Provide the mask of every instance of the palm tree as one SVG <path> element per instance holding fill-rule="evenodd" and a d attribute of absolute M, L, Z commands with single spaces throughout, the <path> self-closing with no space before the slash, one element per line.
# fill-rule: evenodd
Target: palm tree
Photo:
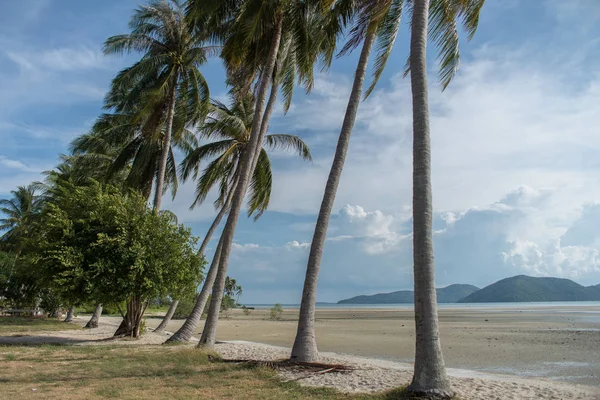
<path fill-rule="evenodd" d="M 413 379 L 409 387 L 410 391 L 420 395 L 450 398 L 454 395 L 446 373 L 439 336 L 436 292 L 435 288 L 432 222 L 431 151 L 429 120 L 426 53 L 428 30 L 436 44 L 441 50 L 441 65 L 440 78 L 445 88 L 454 75 L 458 66 L 456 18 L 461 17 L 470 39 L 473 36 L 478 25 L 480 11 L 484 0 L 455 0 L 449 3 L 433 0 L 430 7 L 429 0 L 414 0 L 413 5 L 411 27 L 410 52 L 409 60 L 413 111 L 413 248 L 414 270 L 414 301 L 416 336 L 416 349 Z M 428 20 L 432 20 L 432 26 L 428 29 Z"/>
<path fill-rule="evenodd" d="M 372 82 L 365 95 L 366 98 L 373 90 L 384 69 L 395 42 L 405 1 L 397 0 L 348 2 L 342 0 L 337 3 L 333 10 L 334 21 L 328 28 L 329 35 L 342 32 L 346 22 L 355 21 L 349 40 L 341 50 L 340 55 L 347 53 L 363 42 L 362 48 L 349 101 L 316 225 L 311 245 L 302 297 L 297 333 L 291 356 L 293 360 L 308 362 L 316 361 L 318 357 L 314 326 L 317 284 L 321 260 L 329 221 L 350 138 L 361 96 L 363 83 L 372 46 L 376 43 L 378 54 L 375 61 L 375 69 Z M 431 34 L 441 51 L 441 66 L 440 79 L 444 88 L 448 85 L 458 67 L 459 53 L 455 19 L 458 14 L 478 15 L 483 0 L 433 0 L 436 12 L 432 13 L 433 27 Z M 412 2 L 407 2 L 408 6 L 412 8 Z M 330 40 L 325 43 L 335 43 Z"/>
<path fill-rule="evenodd" d="M 291 355 L 292 360 L 304 362 L 315 362 L 318 357 L 314 326 L 318 276 L 330 217 L 347 152 L 351 135 L 362 95 L 363 85 L 372 48 L 377 42 L 377 51 L 376 68 L 373 81 L 365 97 L 370 94 L 384 69 L 394 44 L 400 22 L 403 0 L 390 0 L 379 2 L 366 0 L 357 2 L 339 1 L 331 12 L 332 18 L 327 30 L 328 34 L 334 36 L 342 32 L 347 22 L 354 21 L 350 39 L 342 49 L 340 55 L 346 54 L 363 42 L 362 49 L 354 76 L 354 80 L 329 176 L 326 185 L 311 245 L 302 295 L 297 332 Z M 325 42 L 335 44 L 335 40 L 329 40 Z"/>
<path fill-rule="evenodd" d="M 269 120 L 265 108 L 268 90 L 273 88 L 275 69 L 283 39 L 288 31 L 294 39 L 290 44 L 309 61 L 313 53 L 304 51 L 309 35 L 305 34 L 307 26 L 306 22 L 314 12 L 312 2 L 300 2 L 289 0 L 280 0 L 265 2 L 261 0 L 214 2 L 203 0 L 192 0 L 188 6 L 188 13 L 197 21 L 211 25 L 210 18 L 202 17 L 216 10 L 217 20 L 225 29 L 221 30 L 227 32 L 222 54 L 227 63 L 228 70 L 241 77 L 239 82 L 252 82 L 258 74 L 255 92 L 255 107 L 252 127 L 247 148 L 240 161 L 240 171 L 239 180 L 235 189 L 228 217 L 220 241 L 220 262 L 212 293 L 212 298 L 204 331 L 200 341 L 201 344 L 211 346 L 215 341 L 216 328 L 224 289 L 230 251 L 237 222 L 254 167 L 257 163 Z M 242 84 L 242 93 L 250 85 Z"/>
<path fill-rule="evenodd" d="M 228 106 L 215 100 L 211 112 L 201 130 L 201 136 L 207 139 L 222 139 L 198 147 L 189 153 L 182 163 L 180 169 L 183 180 L 191 176 L 195 179 L 199 177 L 196 189 L 196 196 L 192 207 L 204 201 L 211 189 L 218 185 L 220 194 L 214 204 L 220 210 L 208 231 L 198 253 L 203 254 L 209 241 L 224 215 L 228 212 L 235 190 L 238 185 L 241 167 L 240 162 L 248 147 L 254 116 L 254 103 L 252 94 L 248 92 L 242 99 L 235 94 L 231 94 L 232 105 Z M 267 151 L 281 149 L 294 151 L 305 160 L 311 160 L 311 154 L 306 144 L 298 136 L 283 134 L 266 134 L 250 184 L 250 196 L 248 204 L 248 216 L 254 215 L 255 220 L 261 216 L 269 204 L 272 182 L 271 164 Z M 218 245 L 200 293 L 197 298 L 194 308 L 184 324 L 167 342 L 188 341 L 194 333 L 207 302 L 215 280 L 219 264 L 221 246 Z M 200 175 L 200 166 L 202 162 L 212 158 L 212 159 Z"/>
<path fill-rule="evenodd" d="M 202 46 L 202 42 L 193 37 L 186 23 L 183 5 L 179 0 L 154 0 L 149 5 L 138 7 L 130 23 L 132 33 L 110 37 L 105 43 L 104 50 L 105 54 L 120 54 L 132 52 L 140 52 L 144 54 L 140 61 L 120 72 L 113 82 L 112 93 L 119 97 L 125 93 L 125 100 L 118 103 L 115 108 L 117 112 L 130 112 L 132 104 L 137 115 L 157 115 L 156 109 L 165 110 L 164 129 L 161 139 L 155 186 L 154 209 L 160 210 L 166 173 L 172 152 L 171 143 L 177 103 L 181 104 L 186 111 L 185 124 L 196 124 L 202 120 L 207 111 L 209 103 L 209 91 L 207 83 L 198 68 L 206 62 L 207 55 L 215 49 L 211 47 Z M 110 104 L 111 92 L 106 101 Z"/>
<path fill-rule="evenodd" d="M 28 236 L 32 221 L 41 209 L 43 198 L 36 193 L 39 188 L 39 184 L 31 184 L 27 186 L 20 186 L 15 190 L 11 191 L 12 198 L 8 199 L 0 199 L 0 211 L 4 216 L 0 221 L 0 231 L 5 231 L 0 238 L 0 245 L 15 252 L 15 258 L 18 258 L 23 246 L 23 242 Z"/>
<path fill-rule="evenodd" d="M 71 144 L 71 149 L 74 156 L 81 158 L 100 158 L 106 161 L 107 167 L 95 170 L 103 173 L 105 178 L 97 180 L 121 181 L 125 187 L 139 190 L 145 198 L 149 199 L 154 182 L 158 179 L 158 167 L 162 153 L 162 142 L 164 127 L 164 113 L 160 109 L 154 114 L 150 114 L 141 119 L 136 112 L 126 113 L 111 113 L 100 116 L 89 133 L 77 137 Z M 168 156 L 164 179 L 165 188 L 170 187 L 174 197 L 178 189 L 177 170 L 174 150 L 178 149 L 185 152 L 197 145 L 197 140 L 193 133 L 181 124 L 175 124 Z M 179 106 L 176 111 L 180 110 Z"/>

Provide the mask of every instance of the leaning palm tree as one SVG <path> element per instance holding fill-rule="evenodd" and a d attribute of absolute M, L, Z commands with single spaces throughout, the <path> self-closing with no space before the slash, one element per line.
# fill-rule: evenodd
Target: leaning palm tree
<path fill-rule="evenodd" d="M 32 221 L 41 209 L 43 198 L 37 194 L 39 188 L 39 184 L 31 184 L 27 186 L 20 186 L 15 190 L 11 191 L 12 198 L 6 199 L 0 199 L 0 211 L 4 216 L 0 220 L 0 230 L 5 231 L 0 238 L 0 243 L 4 247 L 15 252 L 17 259 L 22 249 L 24 239 L 28 236 Z"/>
<path fill-rule="evenodd" d="M 208 117 L 200 132 L 201 137 L 208 139 L 220 139 L 198 147 L 189 153 L 180 166 L 181 175 L 184 180 L 190 177 L 197 179 L 196 196 L 192 207 L 204 201 L 212 188 L 218 187 L 219 196 L 215 202 L 215 207 L 220 210 L 210 227 L 201 245 L 199 253 L 203 254 L 212 235 L 231 206 L 231 200 L 239 181 L 241 170 L 240 162 L 248 147 L 254 115 L 254 101 L 251 93 L 247 92 L 243 99 L 233 92 L 231 96 L 232 103 L 230 107 L 216 100 Z M 266 150 L 292 150 L 305 160 L 312 160 L 311 155 L 307 145 L 297 136 L 285 134 L 267 134 L 260 150 L 258 159 L 249 188 L 248 215 L 254 215 L 255 220 L 261 216 L 269 205 L 272 183 L 271 163 Z M 188 341 L 194 333 L 204 309 L 215 280 L 219 264 L 221 246 L 217 246 L 213 259 L 202 288 L 191 313 L 182 327 L 168 339 L 168 342 Z M 200 164 L 211 159 L 201 173 Z"/>
<path fill-rule="evenodd" d="M 311 245 L 302 297 L 296 338 L 292 350 L 291 358 L 298 361 L 310 362 L 318 359 L 314 325 L 318 277 L 328 225 L 360 100 L 370 54 L 373 46 L 377 47 L 373 80 L 366 92 L 365 98 L 371 93 L 383 71 L 393 48 L 399 27 L 401 15 L 405 6 L 412 7 L 412 3 L 401 0 L 391 0 L 375 1 L 371 0 L 351 1 L 340 0 L 336 3 L 332 12 L 334 18 L 327 31 L 330 35 L 335 32 L 342 33 L 348 22 L 355 22 L 350 31 L 350 38 L 339 54 L 345 54 L 363 43 L 345 116 L 317 221 Z M 454 19 L 458 12 L 463 9 L 473 14 L 478 13 L 478 5 L 483 0 L 433 0 L 436 5 L 437 12 L 432 14 L 433 24 L 431 35 L 442 51 L 441 70 L 440 76 L 444 88 L 448 85 L 458 65 L 458 36 Z M 326 43 L 335 43 L 330 40 Z"/>
<path fill-rule="evenodd" d="M 313 2 L 300 2 L 289 0 L 277 0 L 270 2 L 259 0 L 216 2 L 204 0 L 191 0 L 187 8 L 196 21 L 208 21 L 201 16 L 217 8 L 220 22 L 226 27 L 226 33 L 222 56 L 227 62 L 230 71 L 241 71 L 242 82 L 253 82 L 256 76 L 254 115 L 247 148 L 240 161 L 240 175 L 232 199 L 228 217 L 218 247 L 220 254 L 219 266 L 212 291 L 212 299 L 200 344 L 210 346 L 215 342 L 218 319 L 226 278 L 229 257 L 236 225 L 244 202 L 244 198 L 260 154 L 260 150 L 268 125 L 268 116 L 265 112 L 265 105 L 269 89 L 272 89 L 275 82 L 273 78 L 283 39 L 288 31 L 294 38 L 290 45 L 309 60 L 312 52 L 302 52 L 306 43 L 306 23 L 314 15 Z M 259 57 L 251 56 L 258 53 Z"/>
<path fill-rule="evenodd" d="M 120 72 L 113 82 L 112 92 L 119 97 L 124 95 L 125 99 L 114 105 L 117 112 L 132 112 L 132 104 L 136 115 L 145 116 L 149 114 L 156 115 L 157 108 L 164 110 L 165 114 L 155 185 L 154 210 L 160 210 L 166 172 L 168 168 L 174 122 L 176 118 L 176 106 L 179 101 L 187 107 L 185 124 L 193 125 L 199 123 L 206 114 L 209 104 L 209 91 L 207 83 L 199 70 L 200 66 L 206 62 L 208 54 L 214 49 L 210 46 L 203 46 L 202 42 L 193 37 L 186 23 L 183 5 L 179 0 L 154 0 L 148 5 L 139 7 L 129 23 L 132 33 L 110 37 L 105 43 L 104 50 L 105 54 L 120 54 L 133 52 L 144 53 L 143 57 L 132 66 Z M 110 92 L 106 102 L 111 105 Z"/>
<path fill-rule="evenodd" d="M 334 36 L 343 32 L 349 22 L 355 22 L 350 31 L 350 39 L 342 49 L 339 55 L 344 55 L 363 43 L 361 52 L 354 77 L 354 81 L 348 103 L 329 176 L 326 185 L 311 245 L 304 284 L 296 336 L 290 359 L 303 362 L 315 362 L 318 358 L 314 327 L 315 315 L 317 282 L 328 225 L 347 152 L 351 135 L 362 95 L 363 87 L 370 55 L 376 42 L 378 53 L 374 78 L 366 94 L 368 96 L 373 89 L 386 64 L 394 44 L 401 16 L 403 0 L 390 0 L 378 2 L 370 0 L 354 1 L 343 0 L 338 2 L 330 13 L 331 19 L 325 30 L 326 34 Z M 335 40 L 324 41 L 335 46 Z M 330 49 L 321 49 L 331 53 Z"/>
<path fill-rule="evenodd" d="M 461 18 L 470 39 L 474 34 L 478 25 L 480 11 L 485 0 L 456 0 L 448 1 L 432 0 L 431 7 L 429 0 L 414 0 L 412 14 L 409 64 L 412 95 L 413 115 L 413 248 L 414 270 L 414 302 L 416 333 L 416 349 L 413 378 L 408 390 L 419 395 L 450 398 L 454 395 L 446 374 L 439 336 L 436 292 L 435 288 L 432 220 L 431 151 L 428 100 L 426 49 L 427 45 L 428 29 L 435 43 L 441 51 L 441 83 L 445 88 L 456 72 L 458 65 L 456 19 Z M 430 20 L 432 27 L 427 27 Z"/>

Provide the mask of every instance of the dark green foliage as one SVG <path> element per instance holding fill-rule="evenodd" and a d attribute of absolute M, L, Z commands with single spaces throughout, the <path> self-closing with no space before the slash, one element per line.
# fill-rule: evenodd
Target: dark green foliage
<path fill-rule="evenodd" d="M 373 295 L 362 295 L 338 301 L 338 304 L 389 304 L 414 303 L 414 292 L 407 290 L 388 293 L 381 293 Z M 436 289 L 437 293 L 437 299 L 438 303 L 454 303 L 480 289 L 475 286 L 466 284 L 455 284 L 446 287 Z"/>
<path fill-rule="evenodd" d="M 116 188 L 95 183 L 87 187 L 76 187 L 69 185 L 60 188 L 45 210 L 39 223 L 38 254 L 37 265 L 51 283 L 51 287 L 72 303 L 87 301 L 102 303 L 107 305 L 125 301 L 134 296 L 146 299 L 168 295 L 181 295 L 194 292 L 200 280 L 203 261 L 195 252 L 196 239 L 192 237 L 189 229 L 173 223 L 171 215 L 151 212 L 141 195 L 132 192 L 125 196 Z"/>
<path fill-rule="evenodd" d="M 39 278 L 31 267 L 31 261 L 27 256 L 22 256 L 17 259 L 14 253 L 0 252 L 0 308 L 25 309 L 33 309 L 37 298 L 40 293 L 40 285 Z"/>
<path fill-rule="evenodd" d="M 187 319 L 190 314 L 195 304 L 195 298 L 182 298 L 184 299 L 180 299 L 179 303 L 175 312 L 173 316 L 173 319 Z"/>
<path fill-rule="evenodd" d="M 560 301 L 600 301 L 600 285 L 595 286 L 585 287 L 567 279 L 543 277 L 531 277 L 523 275 L 503 279 L 480 290 L 460 300 L 461 303 L 496 302 L 537 302 Z"/>

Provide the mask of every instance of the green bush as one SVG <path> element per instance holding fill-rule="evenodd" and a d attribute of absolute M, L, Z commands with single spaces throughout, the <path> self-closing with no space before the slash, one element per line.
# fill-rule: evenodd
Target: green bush
<path fill-rule="evenodd" d="M 184 298 L 180 300 L 177 308 L 173 316 L 174 319 L 186 319 L 191 313 L 194 307 L 195 303 L 195 298 L 189 299 Z"/>
<path fill-rule="evenodd" d="M 281 320 L 283 309 L 280 303 L 276 303 L 270 310 L 270 319 L 273 320 Z"/>

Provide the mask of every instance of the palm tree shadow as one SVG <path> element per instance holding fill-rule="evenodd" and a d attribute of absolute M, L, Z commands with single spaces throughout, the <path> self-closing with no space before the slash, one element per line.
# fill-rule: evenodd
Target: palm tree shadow
<path fill-rule="evenodd" d="M 15 335 L 13 336 L 0 336 L 0 346 L 33 346 L 56 345 L 67 345 L 95 341 L 97 340 L 82 339 L 58 336 Z"/>

